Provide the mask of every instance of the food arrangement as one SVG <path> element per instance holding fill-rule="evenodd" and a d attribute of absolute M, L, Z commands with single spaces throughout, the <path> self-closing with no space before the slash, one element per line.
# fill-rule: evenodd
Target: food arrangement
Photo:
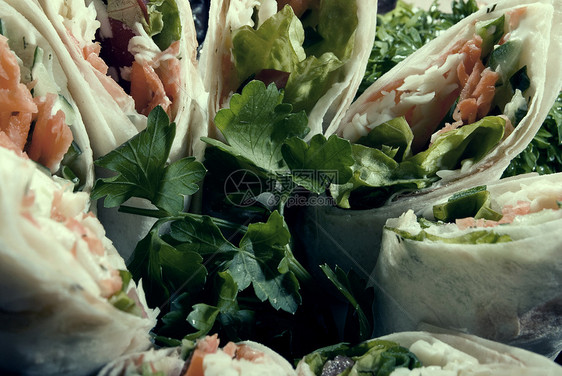
<path fill-rule="evenodd" d="M 389 13 L 378 13 L 376 0 L 261 1 L 99 0 L 78 1 L 6 0 L 0 1 L 0 105 L 0 170 L 1 340 L 0 371 L 19 374 L 76 375 L 205 375 L 234 374 L 326 375 L 479 374 L 562 374 L 562 368 L 552 361 L 562 349 L 560 306 L 562 271 L 559 261 L 562 152 L 562 72 L 558 58 L 562 52 L 562 4 L 557 0 L 507 0 L 478 6 L 474 1 L 453 1 L 448 11 L 435 3 L 423 10 L 400 0 Z"/>

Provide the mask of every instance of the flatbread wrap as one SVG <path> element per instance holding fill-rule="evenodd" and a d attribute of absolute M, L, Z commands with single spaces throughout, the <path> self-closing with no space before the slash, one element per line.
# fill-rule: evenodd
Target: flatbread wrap
<path fill-rule="evenodd" d="M 126 269 L 123 259 L 105 236 L 102 225 L 91 212 L 87 212 L 90 196 L 85 192 L 73 192 L 71 183 L 66 180 L 50 176 L 35 163 L 19 156 L 13 151 L 0 147 L 0 260 L 0 371 L 31 375 L 89 375 L 120 354 L 144 350 L 150 346 L 149 330 L 156 324 L 157 312 L 147 308 L 141 285 L 136 286 Z"/>
<path fill-rule="evenodd" d="M 89 191 L 93 184 L 93 157 L 89 141 L 81 115 L 69 90 L 67 77 L 63 69 L 60 56 L 56 54 L 53 46 L 32 23 L 3 0 L 0 4 L 0 45 L 2 59 L 0 66 L 2 73 L 0 92 L 0 146 L 11 149 L 35 161 L 50 171 L 73 181 L 77 190 Z"/>
<path fill-rule="evenodd" d="M 562 304 L 562 267 L 560 255 L 562 240 L 562 211 L 560 205 L 562 194 L 562 173 L 548 175 L 525 175 L 502 180 L 489 185 L 476 187 L 437 201 L 416 213 L 408 211 L 399 217 L 387 220 L 383 233 L 381 250 L 371 278 L 377 292 L 377 334 L 416 329 L 422 325 L 462 331 L 523 348 L 551 357 L 562 351 L 562 332 L 560 328 L 560 308 Z"/>
<path fill-rule="evenodd" d="M 212 122 L 219 109 L 227 107 L 232 94 L 240 91 L 245 84 L 254 78 L 284 89 L 284 102 L 292 104 L 294 112 L 303 110 L 308 114 L 310 132 L 308 137 L 321 133 L 332 134 L 355 95 L 363 76 L 375 35 L 377 1 L 365 0 L 343 2 L 331 0 L 294 1 L 278 0 L 266 0 L 250 2 L 238 0 L 221 0 L 210 2 L 209 26 L 201 54 L 201 66 L 205 86 L 210 95 L 208 108 L 211 137 L 221 137 Z"/>
<path fill-rule="evenodd" d="M 37 0 L 47 18 L 55 27 L 81 77 L 81 84 L 75 87 L 73 93 L 82 99 L 81 109 L 96 158 L 106 154 L 145 128 L 147 115 L 157 105 L 162 106 L 177 127 L 176 136 L 170 155 L 172 161 L 188 155 L 201 157 L 204 149 L 200 137 L 206 135 L 206 118 L 205 107 L 207 99 L 198 70 L 196 33 L 189 2 L 170 0 L 165 1 L 79 0 L 67 1 Z M 33 13 L 30 5 L 26 11 Z"/>
<path fill-rule="evenodd" d="M 143 375 L 148 371 L 168 376 L 178 376 L 261 375 L 274 375 L 285 376 L 296 375 L 293 366 L 286 360 L 268 347 L 252 341 L 245 341 L 238 343 L 230 342 L 220 349 L 218 336 L 216 334 L 198 339 L 196 342 L 183 340 L 180 347 L 167 348 L 129 355 L 119 358 L 105 366 L 98 374 L 98 376 L 115 376 L 119 375 L 130 376 Z"/>
<path fill-rule="evenodd" d="M 355 346 L 342 345 L 321 349 L 304 357 L 297 366 L 297 375 L 302 376 L 331 376 L 353 374 L 388 375 L 396 376 L 407 375 L 443 376 L 448 375 L 537 375 L 560 375 L 562 371 L 561 367 L 547 358 L 528 351 L 469 335 L 422 332 L 398 332 L 364 342 Z"/>
<path fill-rule="evenodd" d="M 450 28 L 404 60 L 380 78 L 353 103 L 339 127 L 338 134 L 354 142 L 353 150 L 358 165 L 354 166 L 354 178 L 347 184 L 330 186 L 330 193 L 337 205 L 348 210 L 331 207 L 307 208 L 312 219 L 306 226 L 305 237 L 312 244 L 313 264 L 325 262 L 338 263 L 347 268 L 359 265 L 368 275 L 376 260 L 382 228 L 387 218 L 399 215 L 411 208 L 415 211 L 438 197 L 448 196 L 467 187 L 488 183 L 499 179 L 509 162 L 525 148 L 542 124 L 562 87 L 562 70 L 556 60 L 562 51 L 560 16 L 562 9 L 560 1 L 508 1 L 489 4 Z"/>

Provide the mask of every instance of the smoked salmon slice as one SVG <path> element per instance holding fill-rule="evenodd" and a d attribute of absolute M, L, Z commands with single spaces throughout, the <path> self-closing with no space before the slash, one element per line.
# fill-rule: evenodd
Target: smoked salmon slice
<path fill-rule="evenodd" d="M 65 114 L 61 109 L 52 115 L 53 105 L 58 98 L 57 94 L 51 93 L 45 97 L 34 98 L 27 86 L 20 82 L 21 74 L 16 56 L 10 49 L 7 37 L 0 35 L 0 145 L 15 151 L 21 155 L 25 151 L 31 159 L 45 166 L 55 172 L 73 140 L 73 135 L 65 120 Z M 30 138 L 30 133 L 33 120 L 35 122 Z"/>

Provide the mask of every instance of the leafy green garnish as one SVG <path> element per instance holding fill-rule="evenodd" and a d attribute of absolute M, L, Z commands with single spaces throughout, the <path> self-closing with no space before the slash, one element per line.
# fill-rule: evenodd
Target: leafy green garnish
<path fill-rule="evenodd" d="M 272 69 L 285 72 L 292 72 L 299 63 L 307 57 L 302 45 L 304 41 L 304 30 L 301 23 L 290 6 L 285 6 L 281 11 L 268 19 L 256 30 L 249 26 L 245 26 L 233 32 L 232 40 L 233 48 L 232 47 L 234 61 L 239 76 L 239 80 L 243 81 L 264 69 Z"/>
<path fill-rule="evenodd" d="M 147 31 L 152 37 L 157 46 L 163 51 L 169 47 L 174 41 L 180 40 L 182 30 L 180 17 L 178 8 L 175 0 L 149 0 L 147 4 L 147 9 L 149 17 L 149 23 L 145 27 Z"/>
<path fill-rule="evenodd" d="M 504 172 L 502 177 L 507 177 L 532 172 L 537 172 L 540 174 L 548 174 L 562 171 L 562 91 L 561 91 L 538 132 L 526 148 L 512 160 Z"/>
<path fill-rule="evenodd" d="M 273 83 L 266 88 L 262 81 L 251 81 L 244 88 L 241 94 L 234 94 L 230 102 L 230 108 L 220 110 L 215 117 L 215 122 L 225 138 L 228 144 L 209 138 L 202 138 L 208 143 L 242 160 L 255 166 L 266 176 L 288 170 L 282 158 L 281 147 L 285 140 L 293 136 L 302 137 L 308 132 L 307 118 L 304 113 L 291 113 L 291 105 L 282 103 L 283 94 L 278 91 Z"/>
<path fill-rule="evenodd" d="M 350 201 L 353 195 L 369 195 L 375 190 L 376 199 L 372 204 L 380 206 L 393 194 L 404 189 L 420 189 L 428 186 L 436 180 L 438 171 L 444 169 L 456 169 L 461 167 L 461 163 L 476 162 L 486 155 L 501 139 L 504 132 L 505 122 L 503 118 L 493 116 L 484 118 L 477 122 L 441 134 L 428 149 L 415 155 L 402 159 L 404 155 L 408 155 L 413 138 L 411 130 L 408 126 L 399 126 L 406 122 L 397 118 L 376 128 L 371 132 L 377 132 L 377 137 L 366 136 L 362 142 L 367 143 L 373 143 L 378 148 L 372 148 L 357 144 L 352 145 L 353 156 L 356 162 L 352 167 L 353 177 L 344 185 L 332 184 L 330 190 L 338 205 L 344 208 L 349 208 L 353 206 Z M 368 140 L 377 140 L 377 144 Z M 376 129 L 382 126 L 381 130 Z"/>
<path fill-rule="evenodd" d="M 157 106 L 149 115 L 146 129 L 121 146 L 95 161 L 96 165 L 117 172 L 116 176 L 97 180 L 94 186 L 91 196 L 94 201 L 105 196 L 104 203 L 105 208 L 119 206 L 132 197 L 137 197 L 149 200 L 159 209 L 171 215 L 184 211 L 184 197 L 194 193 L 199 189 L 197 184 L 205 176 L 205 168 L 192 157 L 184 158 L 168 165 L 167 160 L 175 134 L 175 123 L 170 123 L 167 115 L 161 107 Z"/>
<path fill-rule="evenodd" d="M 208 273 L 202 263 L 203 259 L 200 254 L 194 251 L 187 245 L 178 246 L 174 247 L 159 236 L 163 222 L 159 221 L 153 227 L 149 233 L 137 244 L 128 267 L 137 282 L 142 278 L 148 304 L 152 307 L 158 307 L 165 303 L 172 295 L 185 291 L 201 289 L 206 280 Z"/>
<path fill-rule="evenodd" d="M 332 183 L 339 184 L 347 182 L 350 178 L 352 174 L 351 166 L 355 163 L 351 151 L 351 144 L 346 140 L 333 135 L 328 139 L 319 134 L 313 137 L 308 144 L 301 139 L 294 137 L 286 141 L 282 147 L 282 152 L 285 162 L 291 170 L 293 181 L 297 184 L 302 186 L 310 191 L 319 194 L 325 192 L 327 187 Z"/>
<path fill-rule="evenodd" d="M 351 367 L 344 371 L 341 375 L 362 375 L 387 376 L 391 374 L 395 369 L 404 367 L 411 369 L 421 367 L 421 363 L 416 356 L 407 349 L 394 342 L 377 339 L 363 342 L 355 346 L 351 346 L 347 343 L 343 343 L 319 349 L 310 354 L 306 355 L 303 359 L 310 367 L 311 371 L 316 375 L 321 375 L 325 363 L 332 360 L 338 355 L 353 359 L 354 363 Z"/>
<path fill-rule="evenodd" d="M 232 37 L 232 53 L 239 81 L 244 82 L 250 77 L 265 69 L 270 69 L 290 73 L 286 86 L 285 101 L 291 104 L 296 111 L 304 110 L 308 113 L 320 98 L 339 77 L 339 70 L 349 58 L 354 44 L 355 31 L 357 24 L 356 7 L 355 3 L 343 3 L 337 0 L 324 0 L 319 10 L 311 10 L 305 20 L 301 21 L 294 13 L 291 7 L 287 6 L 265 21 L 257 30 L 247 26 L 234 31 Z M 305 40 L 306 36 L 313 36 L 312 40 Z M 332 22 L 337 18 L 338 23 Z"/>

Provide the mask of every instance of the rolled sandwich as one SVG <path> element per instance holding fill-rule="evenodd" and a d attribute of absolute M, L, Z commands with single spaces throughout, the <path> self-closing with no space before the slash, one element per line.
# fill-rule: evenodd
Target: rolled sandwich
<path fill-rule="evenodd" d="M 88 213 L 89 195 L 84 192 L 73 193 L 72 184 L 65 180 L 51 177 L 30 160 L 19 157 L 13 151 L 0 147 L 0 290 L 0 371 L 31 375 L 89 375 L 120 354 L 144 350 L 150 346 L 149 332 L 156 322 L 156 313 L 147 308 L 142 288 L 132 281 L 123 260 L 106 237 L 102 226 L 92 213 Z"/>
<path fill-rule="evenodd" d="M 562 375 L 562 368 L 551 360 L 534 353 L 469 335 L 441 334 L 425 332 L 400 332 L 367 341 L 352 347 L 344 344 L 318 350 L 304 357 L 297 366 L 297 375 L 302 376 L 328 376 L 365 374 L 380 376 L 386 375 L 399 376 L 492 375 Z"/>
<path fill-rule="evenodd" d="M 386 73 L 359 97 L 350 108 L 338 129 L 338 134 L 355 142 L 352 146 L 356 163 L 352 168 L 355 175 L 347 184 L 330 186 L 330 193 L 340 208 L 353 209 L 348 211 L 337 208 L 310 208 L 312 221 L 306 234 L 314 248 L 310 253 L 319 255 L 312 262 L 328 261 L 351 267 L 358 265 L 368 273 L 375 263 L 382 228 L 387 218 L 399 215 L 410 208 L 415 210 L 434 200 L 471 186 L 488 183 L 499 179 L 509 162 L 525 148 L 542 124 L 562 87 L 562 70 L 556 59 L 562 52 L 562 23 L 555 21 L 562 15 L 562 3 L 558 0 L 532 1 L 506 1 L 488 5 L 447 30 Z"/>
<path fill-rule="evenodd" d="M 247 341 L 236 344 L 232 342 L 227 343 L 223 348 L 219 348 L 219 340 L 217 334 L 199 339 L 196 343 L 184 339 L 181 347 L 159 349 L 122 357 L 106 365 L 97 376 L 141 376 L 147 373 L 168 376 L 180 376 L 259 375 L 286 376 L 295 375 L 294 369 L 289 362 L 269 348 L 258 343 Z"/>
<path fill-rule="evenodd" d="M 80 113 L 68 88 L 68 80 L 62 68 L 60 57 L 56 54 L 52 45 L 22 14 L 5 2 L 0 1 L 0 47 L 1 51 L 0 72 L 0 146 L 8 148 L 37 162 L 50 171 L 73 181 L 76 189 L 89 191 L 93 184 L 93 159 L 89 141 Z"/>
<path fill-rule="evenodd" d="M 381 334 L 416 329 L 423 325 L 463 331 L 494 340 L 521 347 L 552 357 L 562 350 L 561 310 L 562 306 L 562 234 L 560 230 L 562 223 L 562 173 L 552 175 L 515 177 L 492 184 L 473 188 L 434 203 L 418 213 L 409 210 L 398 218 L 389 219 L 384 229 L 380 254 L 374 271 L 371 277 L 377 291 L 377 310 L 379 315 L 377 333 Z"/>
<path fill-rule="evenodd" d="M 232 94 L 241 91 L 242 87 L 254 78 L 267 84 L 274 83 L 279 89 L 284 88 L 284 102 L 292 104 L 294 111 L 306 111 L 311 131 L 308 137 L 320 133 L 333 133 L 354 97 L 364 74 L 375 35 L 377 0 L 356 0 L 343 2 L 335 0 L 294 1 L 290 0 L 263 0 L 251 2 L 236 0 L 219 0 L 211 2 L 209 15 L 209 27 L 201 54 L 201 66 L 204 76 L 204 84 L 209 93 L 209 116 L 211 136 L 218 136 L 212 122 L 219 109 L 227 107 Z"/>
<path fill-rule="evenodd" d="M 206 120 L 205 108 L 207 99 L 197 67 L 197 46 L 196 33 L 190 7 L 187 1 L 162 1 L 36 0 L 57 31 L 79 72 L 81 83 L 73 87 L 73 94 L 80 99 L 83 116 L 96 158 L 116 148 L 146 127 L 147 115 L 157 105 L 162 106 L 177 127 L 176 136 L 170 155 L 172 161 L 188 155 L 202 156 L 203 146 L 199 139 L 206 134 Z M 29 17 L 35 12 L 33 4 L 21 5 Z"/>

